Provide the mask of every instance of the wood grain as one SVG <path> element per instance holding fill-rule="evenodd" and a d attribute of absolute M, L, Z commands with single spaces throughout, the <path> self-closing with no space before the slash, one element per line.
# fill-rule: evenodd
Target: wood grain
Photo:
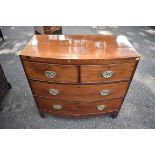
<path fill-rule="evenodd" d="M 34 80 L 29 80 L 32 89 L 32 93 L 37 96 L 48 97 L 46 98 L 53 99 L 65 100 L 78 101 L 90 101 L 115 98 L 123 97 L 125 94 L 128 87 L 128 82 L 124 82 L 107 84 L 89 85 L 75 85 L 59 84 L 43 82 L 33 81 Z M 52 95 L 47 91 L 50 89 L 54 89 L 59 90 L 60 93 L 57 95 Z M 105 96 L 101 96 L 100 93 L 101 90 L 111 90 L 111 92 L 109 95 Z"/>
<path fill-rule="evenodd" d="M 38 107 L 41 111 L 45 111 L 55 113 L 61 114 L 59 113 L 66 114 L 64 113 L 77 114 L 88 114 L 93 113 L 100 114 L 111 111 L 118 111 L 118 110 L 122 103 L 122 99 L 117 99 L 105 100 L 92 102 L 88 102 L 68 101 L 64 101 L 48 99 L 43 98 L 39 97 L 35 97 L 35 99 L 37 102 Z M 61 105 L 62 107 L 62 109 L 58 110 L 53 109 L 53 105 Z M 105 109 L 101 110 L 101 111 L 97 109 L 98 104 L 99 105 L 105 105 Z"/>
<path fill-rule="evenodd" d="M 122 81 L 122 80 L 126 81 L 130 80 L 131 77 L 135 67 L 135 63 L 124 63 L 120 64 L 116 64 L 102 65 L 82 65 L 81 68 L 81 82 L 84 83 L 100 83 L 107 82 Z M 108 78 L 104 78 L 102 75 L 103 71 L 104 72 L 107 71 L 112 71 L 113 73 L 112 77 Z"/>
<path fill-rule="evenodd" d="M 21 59 L 23 60 L 39 62 L 57 63 L 62 64 L 62 63 L 67 64 L 96 64 L 115 63 L 121 61 L 119 60 L 126 61 L 135 61 L 135 59 L 140 56 L 139 55 L 132 45 L 129 43 L 125 37 L 121 39 L 121 36 L 117 36 L 93 35 L 43 35 L 39 36 L 36 36 L 38 43 L 37 45 L 32 45 L 34 38 L 30 41 L 28 45 L 24 48 L 20 54 Z M 101 48 L 98 48 L 98 43 L 101 43 Z"/>
<path fill-rule="evenodd" d="M 35 35 L 22 51 L 20 54 L 20 58 L 22 62 L 26 75 L 37 105 L 41 118 L 46 113 L 69 117 L 77 117 L 94 115 L 107 114 L 117 117 L 118 114 L 134 74 L 137 65 L 139 61 L 140 56 L 136 50 L 125 37 L 121 36 L 93 35 L 43 35 L 39 36 Z M 52 71 L 56 72 L 56 77 L 51 79 L 44 76 L 44 71 Z M 104 78 L 102 73 L 109 70 L 115 73 L 109 78 Z M 60 91 L 56 96 L 49 93 L 50 88 Z M 99 93 L 103 90 L 111 90 L 110 94 L 103 96 Z M 61 110 L 52 109 L 52 105 L 63 105 Z M 103 110 L 97 110 L 97 106 L 102 104 L 107 107 Z M 35 37 L 38 43 L 34 45 Z"/>
<path fill-rule="evenodd" d="M 67 83 L 65 82 L 72 83 L 76 83 L 78 79 L 78 71 L 77 66 L 69 65 L 58 65 L 54 64 L 40 63 L 28 62 L 24 61 L 23 64 L 25 69 L 26 75 L 27 73 L 28 78 L 43 81 L 58 82 L 62 82 Z M 56 77 L 54 78 L 49 78 L 45 76 L 45 71 L 54 71 L 56 73 Z"/>

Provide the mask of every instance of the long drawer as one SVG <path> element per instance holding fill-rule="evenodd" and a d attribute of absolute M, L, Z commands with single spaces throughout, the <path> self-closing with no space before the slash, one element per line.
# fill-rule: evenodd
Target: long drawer
<path fill-rule="evenodd" d="M 61 84 L 49 83 L 45 82 L 41 82 L 37 81 L 29 80 L 32 90 L 32 91 L 35 96 L 39 96 L 46 97 L 52 99 L 68 100 L 75 101 L 89 101 L 107 99 L 123 97 L 125 94 L 127 90 L 129 84 L 128 82 L 112 83 L 108 84 L 86 85 L 77 85 Z"/>
<path fill-rule="evenodd" d="M 131 63 L 116 64 L 104 65 L 85 65 L 81 66 L 81 82 L 84 83 L 96 83 L 109 82 L 125 80 L 130 80 L 134 70 L 135 66 L 135 62 Z"/>
<path fill-rule="evenodd" d="M 29 79 L 34 79 L 42 81 L 59 82 L 76 83 L 78 78 L 78 74 L 77 67 L 73 65 L 64 65 L 48 64 L 44 63 L 28 62 L 24 61 L 23 64 L 26 73 Z"/>
<path fill-rule="evenodd" d="M 114 111 L 118 111 L 122 104 L 122 100 L 121 98 L 117 99 L 106 100 L 91 102 L 87 102 L 65 101 L 54 100 L 50 99 L 46 99 L 39 97 L 35 97 L 36 102 L 37 100 L 37 105 L 39 109 L 43 111 L 55 113 L 62 114 L 72 113 L 73 114 L 93 114 L 104 113 Z"/>

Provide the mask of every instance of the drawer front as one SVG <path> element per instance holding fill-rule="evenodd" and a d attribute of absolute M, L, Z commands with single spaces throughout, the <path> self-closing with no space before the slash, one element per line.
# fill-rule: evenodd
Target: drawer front
<path fill-rule="evenodd" d="M 76 101 L 89 101 L 107 99 L 123 97 L 125 94 L 127 90 L 129 84 L 128 82 L 124 82 L 107 84 L 89 85 L 74 85 L 62 84 L 58 84 L 43 82 L 36 81 L 30 80 L 30 84 L 32 89 L 33 94 L 37 96 L 48 97 L 46 98 L 55 99 L 67 100 Z"/>
<path fill-rule="evenodd" d="M 23 64 L 25 69 L 26 75 L 27 73 L 28 78 L 33 79 L 44 81 L 59 82 L 63 82 L 76 83 L 78 78 L 78 74 L 77 67 L 73 65 L 59 65 L 51 64 L 41 63 L 27 62 L 23 62 Z"/>
<path fill-rule="evenodd" d="M 131 77 L 133 73 L 135 67 L 135 63 L 124 63 L 122 64 L 101 65 L 85 65 L 81 66 L 81 82 L 84 83 L 97 83 L 108 82 L 117 81 L 126 80 L 130 80 Z"/>
<path fill-rule="evenodd" d="M 35 98 L 38 108 L 44 111 L 56 113 L 67 114 L 67 113 L 80 114 L 87 114 L 100 113 L 104 113 L 109 112 L 118 111 L 121 106 L 122 102 L 122 99 L 116 99 L 106 100 L 91 102 L 87 102 L 65 101 L 54 100 L 50 99 L 46 99 L 39 97 L 35 97 Z"/>

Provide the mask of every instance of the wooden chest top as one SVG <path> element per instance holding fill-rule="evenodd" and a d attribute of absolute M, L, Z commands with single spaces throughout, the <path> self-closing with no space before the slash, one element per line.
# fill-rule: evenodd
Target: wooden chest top
<path fill-rule="evenodd" d="M 91 63 L 98 64 L 114 63 L 118 60 L 122 59 L 127 62 L 132 61 L 136 58 L 140 57 L 133 46 L 129 42 L 126 37 L 119 35 L 120 36 L 104 35 L 35 35 L 30 41 L 20 54 L 21 59 L 24 60 L 42 62 L 48 62 L 52 61 L 53 63 L 68 64 L 87 64 Z"/>

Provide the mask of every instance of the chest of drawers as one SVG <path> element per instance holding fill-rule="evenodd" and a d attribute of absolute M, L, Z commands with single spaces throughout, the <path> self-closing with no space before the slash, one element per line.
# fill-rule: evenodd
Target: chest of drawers
<path fill-rule="evenodd" d="M 89 35 L 43 35 L 39 36 L 35 35 L 22 51 L 20 54 L 20 58 L 33 95 L 41 117 L 46 113 L 70 117 L 87 116 L 93 115 L 108 114 L 112 115 L 113 117 L 117 117 L 130 84 L 140 57 L 140 56 L 134 48 L 124 36 Z"/>

